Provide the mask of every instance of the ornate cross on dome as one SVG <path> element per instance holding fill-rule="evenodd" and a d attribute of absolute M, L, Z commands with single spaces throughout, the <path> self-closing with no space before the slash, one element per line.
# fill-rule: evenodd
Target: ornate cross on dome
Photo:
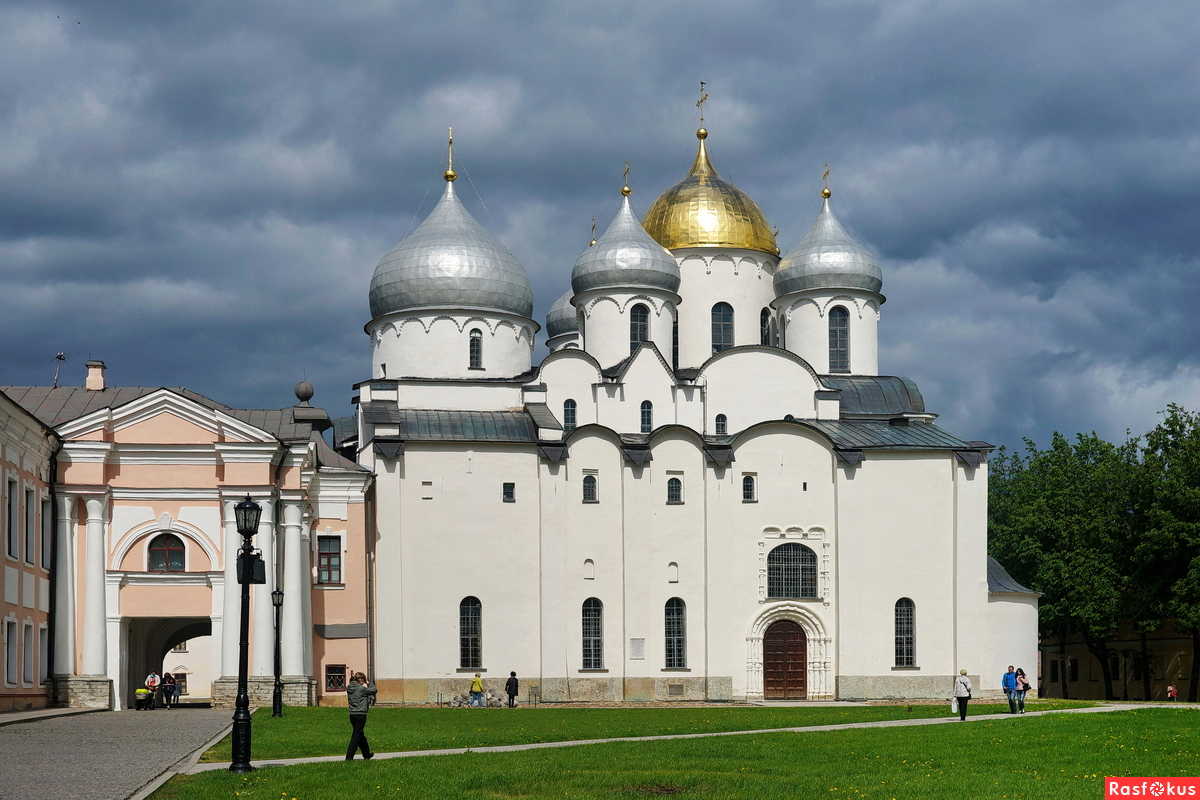
<path fill-rule="evenodd" d="M 627 197 L 631 194 L 631 190 L 628 184 L 628 176 L 630 171 L 629 162 L 626 160 L 623 176 L 623 186 L 621 191 L 622 195 Z"/>
<path fill-rule="evenodd" d="M 700 98 L 695 105 L 700 109 L 700 119 L 701 127 L 703 127 L 704 117 L 704 104 L 709 97 L 709 93 L 705 92 L 706 83 L 703 81 L 700 82 Z"/>
<path fill-rule="evenodd" d="M 830 169 L 828 164 L 826 161 L 822 178 L 824 186 L 821 193 L 823 197 L 827 198 L 831 196 L 831 192 L 828 185 L 828 178 L 830 174 Z"/>
<path fill-rule="evenodd" d="M 448 167 L 444 175 L 445 180 L 450 181 L 454 181 L 457 177 L 456 173 L 453 169 L 453 138 L 452 127 L 448 127 Z"/>

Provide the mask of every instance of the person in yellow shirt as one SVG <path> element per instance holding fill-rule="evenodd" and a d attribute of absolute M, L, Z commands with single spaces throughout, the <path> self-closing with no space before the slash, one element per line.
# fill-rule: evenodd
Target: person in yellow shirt
<path fill-rule="evenodd" d="M 484 688 L 481 673 L 476 672 L 470 686 L 470 699 L 467 707 L 477 705 L 481 708 L 483 707 L 483 694 Z"/>

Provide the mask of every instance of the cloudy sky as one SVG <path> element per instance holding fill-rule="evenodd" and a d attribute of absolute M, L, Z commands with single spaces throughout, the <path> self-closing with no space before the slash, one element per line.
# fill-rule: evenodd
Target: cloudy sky
<path fill-rule="evenodd" d="M 534 281 L 538 319 L 564 289 L 595 215 L 602 229 L 616 209 L 622 169 L 628 158 L 637 212 L 686 172 L 694 151 L 698 81 L 708 81 L 711 154 L 718 169 L 758 201 L 788 250 L 813 223 L 825 161 L 842 221 L 879 256 L 885 272 L 880 371 L 915 378 L 943 426 L 960 435 L 1007 445 L 1092 428 L 1109 438 L 1145 431 L 1169 401 L 1200 408 L 1197 266 L 1200 249 L 1200 16 L 1189 2 L 958 0 L 666 2 L 142 0 L 69 3 L 44 0 L 0 4 L 0 384 L 48 384 L 57 351 L 68 354 L 62 383 L 82 383 L 84 359 L 104 359 L 114 385 L 187 386 L 233 406 L 280 407 L 294 403 L 290 387 L 307 376 L 325 408 L 346 414 L 351 384 L 368 376 L 367 285 L 375 264 L 432 206 L 441 188 L 446 125 L 454 125 L 460 194 L 474 214 L 515 252 Z"/>

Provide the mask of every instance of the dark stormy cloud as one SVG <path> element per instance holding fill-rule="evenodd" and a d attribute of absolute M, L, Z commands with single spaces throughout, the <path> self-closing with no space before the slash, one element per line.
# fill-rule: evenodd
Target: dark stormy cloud
<path fill-rule="evenodd" d="M 68 353 L 63 382 L 79 383 L 87 357 L 105 359 L 112 383 L 187 386 L 231 405 L 274 408 L 292 403 L 291 386 L 306 374 L 326 408 L 345 414 L 350 385 L 368 375 L 366 284 L 378 259 L 429 211 L 440 190 L 446 125 L 454 125 L 461 192 L 473 213 L 508 244 L 534 279 L 539 319 L 563 290 L 595 216 L 602 227 L 616 209 L 621 170 L 629 159 L 638 211 L 686 171 L 693 153 L 698 80 L 710 84 L 709 141 L 717 168 L 759 201 L 787 250 L 812 224 L 825 161 L 843 221 L 878 254 L 885 271 L 880 370 L 915 378 L 944 425 L 960 435 L 1013 445 L 1024 435 L 1045 443 L 1051 430 L 1144 431 L 1168 402 L 1200 406 L 1196 303 L 1200 216 L 1200 62 L 1194 54 L 1200 19 L 1190 2 L 858 2 L 481 2 L 114 1 L 0 3 L 0 383 L 48 383 L 56 351 Z"/>

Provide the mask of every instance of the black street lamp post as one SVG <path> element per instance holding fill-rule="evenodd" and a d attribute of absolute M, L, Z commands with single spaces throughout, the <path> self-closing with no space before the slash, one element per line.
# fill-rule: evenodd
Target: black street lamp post
<path fill-rule="evenodd" d="M 251 539 L 257 531 L 262 508 L 247 495 L 246 499 L 235 506 L 236 529 L 243 539 L 238 556 L 238 580 L 241 585 L 241 595 L 238 685 L 233 718 L 232 741 L 232 759 L 229 770 L 234 773 L 246 773 L 253 770 L 251 763 L 251 717 L 249 709 L 248 678 L 250 595 L 250 586 L 256 576 L 254 564 L 257 560 Z"/>
<path fill-rule="evenodd" d="M 284 598 L 284 592 L 278 587 L 270 593 L 274 609 L 274 686 L 272 699 L 273 709 L 272 717 L 278 718 L 283 716 L 282 709 L 281 648 L 281 637 L 280 622 L 281 608 Z"/>

